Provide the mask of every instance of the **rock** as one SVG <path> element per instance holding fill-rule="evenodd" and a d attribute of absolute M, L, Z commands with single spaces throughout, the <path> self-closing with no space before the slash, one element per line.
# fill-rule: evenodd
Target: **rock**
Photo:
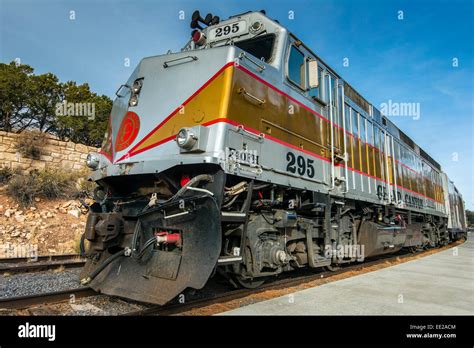
<path fill-rule="evenodd" d="M 79 304 L 71 303 L 69 304 L 74 311 L 79 312 L 83 312 L 81 311 L 87 312 L 91 312 L 95 314 L 103 313 L 103 310 L 98 307 L 93 305 L 93 304 L 88 303 L 84 304 Z"/>
<path fill-rule="evenodd" d="M 56 250 L 54 249 L 48 249 L 48 252 L 51 253 L 56 253 Z"/>
<path fill-rule="evenodd" d="M 74 200 L 71 200 L 66 202 L 61 206 L 64 208 L 66 208 L 71 206 L 75 206 L 76 204 Z"/>
<path fill-rule="evenodd" d="M 10 235 L 13 237 L 18 237 L 20 235 L 20 231 L 15 231 Z"/>
<path fill-rule="evenodd" d="M 15 220 L 18 222 L 23 223 L 25 220 L 25 216 L 19 215 L 15 215 Z"/>
<path fill-rule="evenodd" d="M 34 211 L 38 209 L 37 208 L 33 206 L 31 208 L 30 206 L 30 211 Z"/>
<path fill-rule="evenodd" d="M 4 214 L 7 218 L 10 218 L 15 212 L 15 210 L 13 209 L 7 209 Z"/>
<path fill-rule="evenodd" d="M 69 214 L 77 218 L 79 218 L 80 217 L 82 213 L 81 213 L 80 209 L 76 208 L 75 209 L 69 210 L 68 213 Z"/>
<path fill-rule="evenodd" d="M 36 197 L 34 198 L 35 202 L 39 202 L 42 200 L 38 197 Z"/>

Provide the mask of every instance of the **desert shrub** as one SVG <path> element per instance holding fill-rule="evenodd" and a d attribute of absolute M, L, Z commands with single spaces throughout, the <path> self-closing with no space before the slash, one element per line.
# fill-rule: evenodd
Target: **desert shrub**
<path fill-rule="evenodd" d="M 0 185 L 2 185 L 7 184 L 13 175 L 14 175 L 15 171 L 8 167 L 3 167 L 1 168 L 0 169 Z"/>
<path fill-rule="evenodd" d="M 17 174 L 12 177 L 9 181 L 7 185 L 7 191 L 8 195 L 15 199 L 21 206 L 26 207 L 32 204 L 34 200 L 34 198 L 38 196 L 40 192 L 40 186 L 38 181 L 35 175 L 26 174 L 26 175 Z"/>
<path fill-rule="evenodd" d="M 9 181 L 7 185 L 7 191 L 8 195 L 15 199 L 18 203 L 24 207 L 31 205 L 36 197 L 42 197 L 50 199 L 57 198 L 75 198 L 79 197 L 83 187 L 78 188 L 77 184 L 79 175 L 78 173 L 69 173 L 61 170 L 53 169 L 40 170 L 35 170 L 25 174 L 14 174 Z"/>
<path fill-rule="evenodd" d="M 36 174 L 40 187 L 40 194 L 45 197 L 49 198 L 70 197 L 73 192 L 73 175 L 69 173 L 63 171 L 57 170 L 46 170 L 42 171 L 38 171 Z"/>
<path fill-rule="evenodd" d="M 32 159 L 40 159 L 42 152 L 43 147 L 47 144 L 47 134 L 37 131 L 25 131 L 20 133 L 16 141 L 15 149 L 23 155 L 24 157 Z"/>
<path fill-rule="evenodd" d="M 86 180 L 86 177 L 79 177 L 76 181 L 75 186 L 75 190 L 74 195 L 78 197 L 93 197 L 94 193 L 94 189 L 98 186 L 95 182 Z"/>

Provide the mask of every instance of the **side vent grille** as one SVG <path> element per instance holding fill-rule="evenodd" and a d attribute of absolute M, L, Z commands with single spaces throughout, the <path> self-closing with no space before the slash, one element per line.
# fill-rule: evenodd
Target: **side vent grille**
<path fill-rule="evenodd" d="M 345 95 L 360 107 L 369 114 L 370 110 L 370 104 L 357 92 L 348 84 L 346 82 L 344 86 L 344 91 Z"/>
<path fill-rule="evenodd" d="M 420 147 L 420 153 L 421 157 L 425 159 L 428 162 L 434 167 L 440 171 L 441 171 L 441 167 L 439 163 L 437 162 L 422 149 Z"/>

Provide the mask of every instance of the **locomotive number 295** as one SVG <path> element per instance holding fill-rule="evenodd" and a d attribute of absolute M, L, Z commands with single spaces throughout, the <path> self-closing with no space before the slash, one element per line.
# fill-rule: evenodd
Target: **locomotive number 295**
<path fill-rule="evenodd" d="M 296 155 L 292 152 L 288 152 L 286 155 L 287 163 L 286 171 L 294 174 L 298 174 L 302 176 L 305 175 L 311 178 L 313 178 L 315 174 L 315 169 L 313 165 L 314 164 L 314 160 L 298 155 Z"/>

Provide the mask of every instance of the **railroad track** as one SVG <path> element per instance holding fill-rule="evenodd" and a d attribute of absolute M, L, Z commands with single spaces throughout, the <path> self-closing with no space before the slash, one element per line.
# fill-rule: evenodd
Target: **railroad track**
<path fill-rule="evenodd" d="M 270 290 L 280 290 L 300 285 L 324 278 L 329 279 L 341 274 L 357 271 L 392 260 L 400 259 L 401 260 L 424 254 L 429 252 L 429 250 L 412 253 L 408 252 L 383 255 L 375 259 L 358 264 L 348 264 L 335 271 L 322 271 L 316 273 L 309 270 L 304 270 L 305 275 L 289 277 L 284 279 L 275 280 L 264 284 L 256 289 L 236 289 L 221 293 L 212 296 L 183 303 L 173 303 L 162 306 L 153 306 L 145 309 L 124 314 L 126 316 L 170 315 L 175 315 L 215 304 L 221 304 L 229 301 L 241 299 L 247 296 L 264 292 Z M 458 244 L 451 244 L 443 248 L 448 248 L 456 246 Z"/>
<path fill-rule="evenodd" d="M 63 255 L 56 255 L 40 256 L 33 258 L 22 257 L 20 258 L 4 258 L 0 259 L 0 274 L 6 274 L 4 273 L 12 274 L 43 271 L 48 270 L 62 268 L 75 268 L 84 266 L 85 260 L 78 254 L 65 254 Z"/>
<path fill-rule="evenodd" d="M 65 291 L 60 291 L 23 296 L 16 297 L 0 298 L 0 309 L 23 309 L 46 304 L 51 304 L 69 301 L 72 298 L 77 299 L 96 295 L 100 295 L 90 288 L 82 287 L 82 288 L 63 290 Z"/>
<path fill-rule="evenodd" d="M 425 254 L 430 250 L 413 253 L 398 253 L 379 256 L 375 259 L 358 264 L 350 264 L 342 267 L 335 271 L 326 271 L 312 272 L 309 270 L 302 270 L 300 274 L 289 274 L 283 279 L 272 280 L 256 289 L 235 289 L 198 299 L 191 300 L 184 303 L 172 303 L 162 306 L 152 306 L 142 310 L 129 312 L 121 315 L 128 316 L 169 315 L 175 315 L 215 304 L 220 304 L 226 302 L 243 298 L 250 295 L 264 292 L 270 290 L 280 290 L 301 285 L 313 281 L 323 279 L 329 279 L 341 274 L 360 270 L 392 260 L 400 259 L 401 260 Z M 19 297 L 0 298 L 0 309 L 12 309 L 16 310 L 29 308 L 40 305 L 47 305 L 69 301 L 73 295 L 76 299 L 98 295 L 102 295 L 89 288 L 83 287 L 84 288 L 71 289 L 62 291 Z M 456 246 L 460 243 L 453 243 L 440 249 L 442 250 Z"/>

